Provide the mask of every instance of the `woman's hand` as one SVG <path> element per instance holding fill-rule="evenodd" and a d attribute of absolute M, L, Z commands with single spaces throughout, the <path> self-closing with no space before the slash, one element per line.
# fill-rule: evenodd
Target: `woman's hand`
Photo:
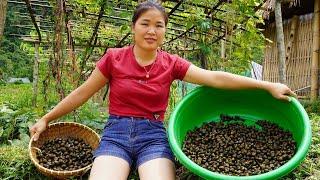
<path fill-rule="evenodd" d="M 48 125 L 47 121 L 43 120 L 45 119 L 41 119 L 39 120 L 31 127 L 29 131 L 30 131 L 30 135 L 32 136 L 30 136 L 31 138 L 34 134 L 34 136 L 33 140 L 36 141 L 37 141 L 41 133 L 46 129 Z"/>
<path fill-rule="evenodd" d="M 297 96 L 289 87 L 288 88 L 285 84 L 277 83 L 270 83 L 269 85 L 268 83 L 267 89 L 272 95 L 273 96 L 278 99 L 290 101 L 289 95 L 290 96 L 298 97 Z"/>

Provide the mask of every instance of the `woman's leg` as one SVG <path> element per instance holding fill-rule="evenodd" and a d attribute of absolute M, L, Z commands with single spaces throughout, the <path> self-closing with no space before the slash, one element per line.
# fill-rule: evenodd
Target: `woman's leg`
<path fill-rule="evenodd" d="M 90 180 L 113 180 L 111 179 L 120 180 L 126 180 L 128 176 L 130 171 L 130 167 L 128 162 L 124 159 L 113 156 L 102 155 L 95 158 L 90 174 Z"/>
<path fill-rule="evenodd" d="M 140 179 L 141 180 L 151 180 L 149 179 L 156 180 L 174 180 L 176 176 L 175 175 L 175 168 L 174 163 L 170 160 L 166 158 L 158 158 L 146 162 L 142 164 L 138 167 L 138 171 Z"/>

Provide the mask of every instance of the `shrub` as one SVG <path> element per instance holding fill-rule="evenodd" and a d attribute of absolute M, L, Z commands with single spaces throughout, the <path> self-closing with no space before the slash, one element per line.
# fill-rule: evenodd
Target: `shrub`
<path fill-rule="evenodd" d="M 23 147 L 13 146 L 4 146 L 0 147 L 0 179 L 33 179 L 37 180 L 37 179 L 41 180 L 48 179 L 37 171 L 35 167 L 32 163 L 28 155 L 28 151 L 27 149 Z"/>

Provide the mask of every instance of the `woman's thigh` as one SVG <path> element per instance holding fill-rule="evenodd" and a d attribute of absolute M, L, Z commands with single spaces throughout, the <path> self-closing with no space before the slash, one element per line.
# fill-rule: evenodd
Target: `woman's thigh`
<path fill-rule="evenodd" d="M 158 158 L 156 159 L 155 159 L 145 162 L 138 167 L 138 171 L 140 179 L 141 180 L 151 180 L 149 179 L 156 180 L 174 180 L 176 176 L 175 175 L 175 168 L 174 163 L 170 160 L 166 158 Z"/>
<path fill-rule="evenodd" d="M 114 179 L 121 180 L 126 180 L 128 176 L 130 171 L 130 167 L 127 161 L 121 158 L 116 157 L 112 156 L 102 155 L 103 156 L 99 156 L 94 160 L 93 165 L 91 169 L 90 176 L 90 180 Z"/>

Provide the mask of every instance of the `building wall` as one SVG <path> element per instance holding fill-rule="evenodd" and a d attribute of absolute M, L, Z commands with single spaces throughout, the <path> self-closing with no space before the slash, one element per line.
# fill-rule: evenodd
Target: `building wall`
<path fill-rule="evenodd" d="M 284 21 L 284 31 L 286 51 L 289 40 L 292 39 L 292 43 L 291 52 L 288 57 L 289 57 L 286 63 L 286 71 L 287 79 L 286 77 L 287 84 L 290 88 L 296 91 L 299 96 L 308 97 L 310 93 L 311 79 L 312 43 L 313 39 L 312 26 L 312 18 L 313 14 L 309 14 L 305 15 L 299 16 L 296 29 L 295 30 L 295 35 L 293 38 L 289 38 L 291 29 L 292 19 Z M 268 25 L 265 31 L 265 37 L 272 41 L 266 41 L 265 56 L 263 66 L 263 79 L 273 82 L 279 82 L 277 51 L 276 34 L 275 23 Z"/>

